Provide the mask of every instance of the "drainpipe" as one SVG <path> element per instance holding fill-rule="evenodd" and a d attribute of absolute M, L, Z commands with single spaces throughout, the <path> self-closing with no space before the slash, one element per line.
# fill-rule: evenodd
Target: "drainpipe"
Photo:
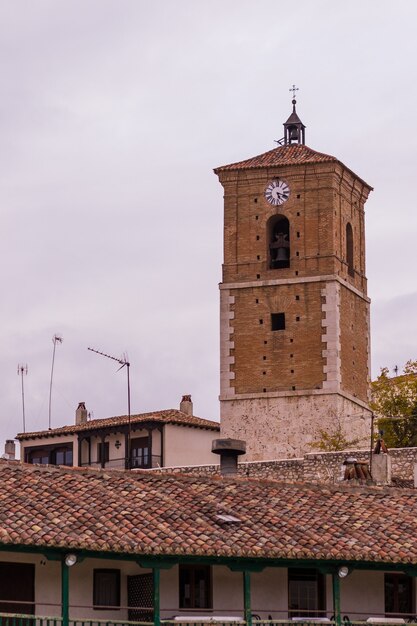
<path fill-rule="evenodd" d="M 244 618 L 247 626 L 252 626 L 251 598 L 250 581 L 250 571 L 243 571 L 244 597 Z"/>
<path fill-rule="evenodd" d="M 161 626 L 160 609 L 160 568 L 153 568 L 153 601 L 154 615 L 153 626 Z"/>
<path fill-rule="evenodd" d="M 333 598 L 333 602 L 334 620 L 336 626 L 341 626 L 341 617 L 340 594 L 340 578 L 337 570 L 332 572 L 332 582 Z"/>
<path fill-rule="evenodd" d="M 61 562 L 61 606 L 62 626 L 69 626 L 69 568 L 65 562 L 65 558 L 63 555 Z"/>

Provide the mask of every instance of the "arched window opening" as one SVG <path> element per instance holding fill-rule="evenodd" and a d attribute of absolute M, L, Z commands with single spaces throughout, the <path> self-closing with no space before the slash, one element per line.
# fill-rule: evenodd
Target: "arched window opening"
<path fill-rule="evenodd" d="M 353 232 L 351 224 L 347 222 L 346 229 L 346 257 L 348 268 L 348 274 L 353 277 L 354 275 L 354 253 L 353 236 Z"/>
<path fill-rule="evenodd" d="M 269 255 L 270 262 L 269 265 L 271 269 L 290 268 L 290 243 L 289 220 L 285 217 L 281 215 L 277 215 L 269 220 L 268 227 Z"/>

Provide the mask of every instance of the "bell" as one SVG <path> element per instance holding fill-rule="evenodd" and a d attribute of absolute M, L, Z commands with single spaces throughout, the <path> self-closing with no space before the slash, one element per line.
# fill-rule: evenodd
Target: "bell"
<path fill-rule="evenodd" d="M 298 130 L 297 128 L 293 126 L 290 130 L 290 141 L 294 140 L 298 141 L 299 137 L 298 134 Z"/>
<path fill-rule="evenodd" d="M 276 261 L 287 261 L 288 257 L 287 256 L 287 249 L 285 248 L 278 248 L 277 250 Z"/>

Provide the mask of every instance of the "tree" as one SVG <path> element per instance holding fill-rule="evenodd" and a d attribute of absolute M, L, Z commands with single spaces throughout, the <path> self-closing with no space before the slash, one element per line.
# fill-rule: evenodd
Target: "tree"
<path fill-rule="evenodd" d="M 332 452 L 341 451 L 354 448 L 356 446 L 360 443 L 361 439 L 357 438 L 349 440 L 345 435 L 342 428 L 340 418 L 336 418 L 335 424 L 331 431 L 320 429 L 318 432 L 318 439 L 311 444 L 311 447 L 326 452 Z"/>
<path fill-rule="evenodd" d="M 388 447 L 394 448 L 401 447 L 417 447 L 417 361 L 408 360 L 402 375 L 390 378 L 388 368 L 384 367 L 376 380 L 371 383 L 372 397 L 371 406 L 377 417 L 377 429 L 383 431 L 383 437 Z"/>

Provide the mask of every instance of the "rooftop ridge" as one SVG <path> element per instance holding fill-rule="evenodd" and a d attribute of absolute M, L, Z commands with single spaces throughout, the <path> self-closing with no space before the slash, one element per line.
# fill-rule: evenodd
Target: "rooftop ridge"
<path fill-rule="evenodd" d="M 133 414 L 130 417 L 130 422 L 134 424 L 147 421 L 159 421 L 165 423 L 172 423 L 216 430 L 220 429 L 220 424 L 216 421 L 189 415 L 177 409 L 165 409 L 160 411 L 154 411 L 145 413 Z M 97 428 L 127 424 L 129 422 L 129 415 L 124 415 L 105 418 L 99 418 L 78 424 L 73 424 L 57 427 L 52 429 L 20 433 L 16 435 L 16 440 L 24 440 L 42 436 L 49 437 L 60 434 L 72 434 Z"/>

